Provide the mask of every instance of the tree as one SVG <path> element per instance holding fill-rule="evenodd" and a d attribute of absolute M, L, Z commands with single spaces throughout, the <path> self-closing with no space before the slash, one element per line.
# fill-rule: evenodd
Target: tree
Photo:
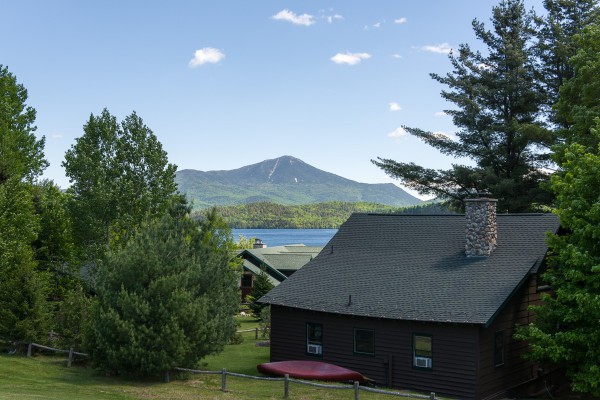
<path fill-rule="evenodd" d="M 123 248 L 110 250 L 98 273 L 97 296 L 91 314 L 91 325 L 86 338 L 86 345 L 95 364 L 105 370 L 152 375 L 178 366 L 194 367 L 203 356 L 220 351 L 235 333 L 236 323 L 234 318 L 239 306 L 239 273 L 230 266 L 232 239 L 226 230 L 214 230 L 215 223 L 202 225 L 188 218 L 178 219 L 166 216 L 144 224 L 140 232 L 125 244 Z"/>
<path fill-rule="evenodd" d="M 550 260 L 550 266 L 543 276 L 553 289 L 553 294 L 544 296 L 542 305 L 533 308 L 537 316 L 535 322 L 519 330 L 517 337 L 528 340 L 531 350 L 531 358 L 546 363 L 559 363 L 565 365 L 574 390 L 600 396 L 600 244 L 600 128 L 600 86 L 597 81 L 597 74 L 600 70 L 600 27 L 596 24 L 585 28 L 583 36 L 577 39 L 580 49 L 570 61 L 575 75 L 560 89 L 560 100 L 556 109 L 572 124 L 565 132 L 566 142 L 555 147 L 555 158 L 561 170 L 552 176 L 551 187 L 556 195 L 556 212 L 564 233 L 551 236 L 549 242 L 553 256 Z"/>
<path fill-rule="evenodd" d="M 600 49 L 600 28 L 598 24 L 593 24 L 586 28 L 583 35 L 580 35 L 574 40 L 580 50 L 571 58 L 570 63 L 575 72 L 574 76 L 560 88 L 560 98 L 555 107 L 557 114 L 566 124 L 568 128 L 561 131 L 561 135 L 567 144 L 578 143 L 587 147 L 588 151 L 595 152 L 598 144 L 598 137 L 591 132 L 596 123 L 596 119 L 600 117 L 600 83 L 597 78 L 600 74 L 600 63 L 598 56 Z M 557 162 L 561 164 L 561 147 L 557 147 Z"/>
<path fill-rule="evenodd" d="M 567 128 L 569 124 L 564 115 L 557 115 L 552 107 L 559 101 L 559 91 L 563 84 L 574 76 L 574 70 L 569 61 L 577 52 L 578 46 L 575 41 L 575 37 L 583 32 L 584 28 L 593 22 L 598 15 L 597 0 L 544 0 L 544 7 L 547 11 L 547 15 L 539 23 L 539 55 L 542 70 L 541 79 L 547 98 L 544 106 L 544 110 L 549 120 L 560 128 Z"/>
<path fill-rule="evenodd" d="M 33 200 L 36 214 L 40 223 L 40 228 L 36 238 L 33 243 L 34 252 L 38 270 L 48 272 L 52 281 L 52 297 L 56 300 L 60 300 L 65 292 L 74 288 L 79 280 L 75 260 L 75 251 L 71 219 L 68 209 L 68 196 L 64 193 L 51 181 L 45 180 L 33 186 Z"/>
<path fill-rule="evenodd" d="M 443 98 L 456 105 L 457 109 L 445 110 L 453 119 L 454 125 L 459 128 L 456 141 L 444 135 L 415 128 L 403 127 L 410 133 L 447 155 L 471 158 L 476 166 L 456 165 L 447 170 L 428 169 L 414 164 L 379 158 L 373 162 L 391 176 L 420 193 L 450 200 L 456 206 L 461 207 L 463 198 L 485 190 L 499 199 L 498 208 L 502 211 L 516 212 L 530 210 L 538 204 L 547 204 L 552 196 L 540 187 L 540 183 L 547 181 L 548 175 L 541 169 L 549 164 L 548 154 L 542 151 L 552 144 L 552 135 L 539 120 L 540 109 L 545 100 L 543 92 L 540 87 L 534 44 L 534 13 L 525 11 L 523 0 L 503 0 L 493 10 L 491 21 L 493 29 L 487 31 L 483 23 L 473 20 L 473 28 L 476 36 L 487 48 L 487 55 L 474 51 L 466 44 L 459 45 L 458 55 L 450 54 L 453 71 L 444 76 L 430 74 L 435 79 L 449 88 L 441 93 Z"/>
<path fill-rule="evenodd" d="M 120 124 L 105 108 L 99 116 L 91 115 L 84 127 L 84 133 L 66 153 L 63 165 L 71 182 L 72 208 L 75 224 L 74 228 L 81 248 L 90 248 L 92 254 L 97 254 L 99 248 L 113 244 L 124 243 L 145 218 L 159 215 L 169 210 L 174 202 L 183 203 L 183 197 L 177 193 L 177 187 L 174 181 L 176 166 L 168 163 L 167 155 L 156 137 L 135 112 Z"/>
<path fill-rule="evenodd" d="M 44 274 L 36 272 L 36 264 L 33 257 L 33 250 L 31 244 L 36 237 L 40 225 L 35 213 L 29 184 L 20 181 L 16 176 L 0 183 L 0 250 L 0 336 L 6 338 L 17 341 L 41 340 L 47 336 L 49 326 L 50 316 L 46 300 L 47 292 L 47 278 Z"/>
<path fill-rule="evenodd" d="M 25 104 L 27 97 L 27 91 L 6 68 L 0 65 L 0 304 L 0 336 L 14 340 L 40 340 L 46 336 L 50 318 L 46 297 L 47 293 L 47 276 L 36 271 L 32 242 L 36 239 L 39 228 L 39 219 L 34 210 L 31 188 L 31 184 L 47 165 L 43 153 L 44 139 L 37 140 L 34 134 L 35 110 Z"/>
<path fill-rule="evenodd" d="M 267 305 L 256 302 L 271 290 L 272 290 L 274 286 L 269 279 L 269 275 L 262 269 L 259 274 L 255 276 L 252 290 L 251 295 L 247 296 L 247 300 L 250 304 L 249 303 L 249 307 L 252 313 L 255 318 L 261 318 L 261 312 Z"/>
<path fill-rule="evenodd" d="M 44 157 L 43 150 L 45 141 L 44 137 L 38 140 L 34 133 L 36 129 L 35 124 L 36 111 L 31 106 L 26 106 L 27 92 L 23 85 L 17 83 L 16 77 L 8 71 L 8 69 L 0 64 L 0 184 L 12 177 L 32 181 L 35 177 L 39 176 L 48 164 Z"/>

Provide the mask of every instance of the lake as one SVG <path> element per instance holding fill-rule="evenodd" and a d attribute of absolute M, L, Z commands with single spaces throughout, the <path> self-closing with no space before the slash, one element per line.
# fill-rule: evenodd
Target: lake
<path fill-rule="evenodd" d="M 325 246 L 337 231 L 337 229 L 232 229 L 233 238 L 237 241 L 240 234 L 247 238 L 260 238 L 268 247 L 293 244 L 303 244 L 307 246 Z"/>

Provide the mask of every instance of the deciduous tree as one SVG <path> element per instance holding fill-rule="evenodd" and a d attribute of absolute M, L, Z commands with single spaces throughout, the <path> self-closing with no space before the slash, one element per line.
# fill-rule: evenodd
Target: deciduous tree
<path fill-rule="evenodd" d="M 124 243 L 145 218 L 159 215 L 168 211 L 173 203 L 182 201 L 182 196 L 177 193 L 177 187 L 174 181 L 176 166 L 168 162 L 167 155 L 156 137 L 135 112 L 120 124 L 105 108 L 99 116 L 91 115 L 84 127 L 84 133 L 66 153 L 63 165 L 71 182 L 72 206 L 75 224 L 75 230 L 80 248 L 90 248 L 92 254 L 97 253 L 99 248 L 116 243 Z"/>
<path fill-rule="evenodd" d="M 564 232 L 550 237 L 550 246 L 553 256 L 544 278 L 553 289 L 552 295 L 545 295 L 543 305 L 534 308 L 537 315 L 536 321 L 519 332 L 518 336 L 529 341 L 532 359 L 548 363 L 558 363 L 566 366 L 574 390 L 600 396 L 600 242 L 600 107 L 600 86 L 597 79 L 600 68 L 600 27 L 595 24 L 586 28 L 582 37 L 577 40 L 580 49 L 572 59 L 574 76 L 561 87 L 558 109 L 571 125 L 566 132 L 566 143 L 557 146 L 555 156 L 561 170 L 551 178 L 551 187 L 556 195 L 556 211 Z"/>

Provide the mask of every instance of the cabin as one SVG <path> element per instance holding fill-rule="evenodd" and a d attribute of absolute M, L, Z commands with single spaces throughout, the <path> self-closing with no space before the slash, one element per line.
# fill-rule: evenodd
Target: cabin
<path fill-rule="evenodd" d="M 242 301 L 245 301 L 247 295 L 251 294 L 255 277 L 262 271 L 266 273 L 271 283 L 276 286 L 301 268 L 318 254 L 324 248 L 316 246 L 306 246 L 303 244 L 297 244 L 269 247 L 261 239 L 256 238 L 252 249 L 243 250 L 237 256 L 242 258 L 243 272 L 241 279 L 240 286 L 242 297 Z"/>
<path fill-rule="evenodd" d="M 538 391 L 551 383 L 552 376 L 522 357 L 527 351 L 527 343 L 513 339 L 516 326 L 527 324 L 534 318 L 528 306 L 539 303 L 541 293 L 549 287 L 539 280 L 539 272 L 545 267 L 546 235 L 559 229 L 558 218 L 551 214 L 496 214 L 496 199 L 478 198 L 465 201 L 465 215 L 353 214 L 317 256 L 299 271 L 261 298 L 261 303 L 271 304 L 271 361 L 318 359 L 357 371 L 372 379 L 380 386 L 423 391 L 469 399 L 489 399 L 501 397 L 518 390 Z"/>

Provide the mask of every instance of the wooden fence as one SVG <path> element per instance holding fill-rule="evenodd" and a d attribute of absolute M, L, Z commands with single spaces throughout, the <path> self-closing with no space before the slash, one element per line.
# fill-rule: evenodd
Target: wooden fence
<path fill-rule="evenodd" d="M 433 391 L 428 395 L 415 394 L 384 390 L 363 386 L 356 380 L 352 385 L 341 385 L 323 384 L 290 378 L 288 374 L 281 378 L 255 376 L 229 372 L 224 368 L 220 371 L 208 371 L 196 370 L 185 368 L 174 368 L 175 371 L 185 372 L 198 374 L 217 375 L 221 375 L 221 392 L 227 392 L 227 376 L 237 377 L 256 380 L 269 381 L 281 381 L 284 383 L 283 388 L 285 398 L 289 397 L 289 382 L 321 388 L 341 390 L 354 390 L 354 400 L 360 400 L 360 390 L 368 392 L 400 397 L 429 400 L 434 400 L 438 399 Z M 164 378 L 165 382 L 169 382 L 169 375 L 167 371 Z"/>
<path fill-rule="evenodd" d="M 227 380 L 227 376 L 256 380 L 267 381 L 278 381 L 283 382 L 284 398 L 289 398 L 289 382 L 326 389 L 343 390 L 354 390 L 354 396 L 355 400 L 360 400 L 360 391 L 364 391 L 392 396 L 419 399 L 428 400 L 436 400 L 437 398 L 434 392 L 427 395 L 416 394 L 384 390 L 363 386 L 357 381 L 350 385 L 341 385 L 323 384 L 290 378 L 288 374 L 281 378 L 256 376 L 237 373 L 229 372 L 224 368 L 220 371 L 206 371 L 175 367 L 175 371 L 185 372 L 197 374 L 221 375 L 221 391 L 226 393 Z M 20 342 L 28 345 L 27 357 L 31 357 L 33 347 L 61 353 L 68 353 L 67 367 L 71 367 L 74 356 L 88 357 L 88 354 L 74 351 L 72 347 L 68 350 L 54 348 L 30 342 Z M 166 371 L 163 376 L 165 382 L 170 382 L 169 371 Z M 249 330 L 239 331 L 237 333 L 255 331 L 253 328 Z M 256 338 L 258 338 L 258 328 L 256 330 Z"/>

